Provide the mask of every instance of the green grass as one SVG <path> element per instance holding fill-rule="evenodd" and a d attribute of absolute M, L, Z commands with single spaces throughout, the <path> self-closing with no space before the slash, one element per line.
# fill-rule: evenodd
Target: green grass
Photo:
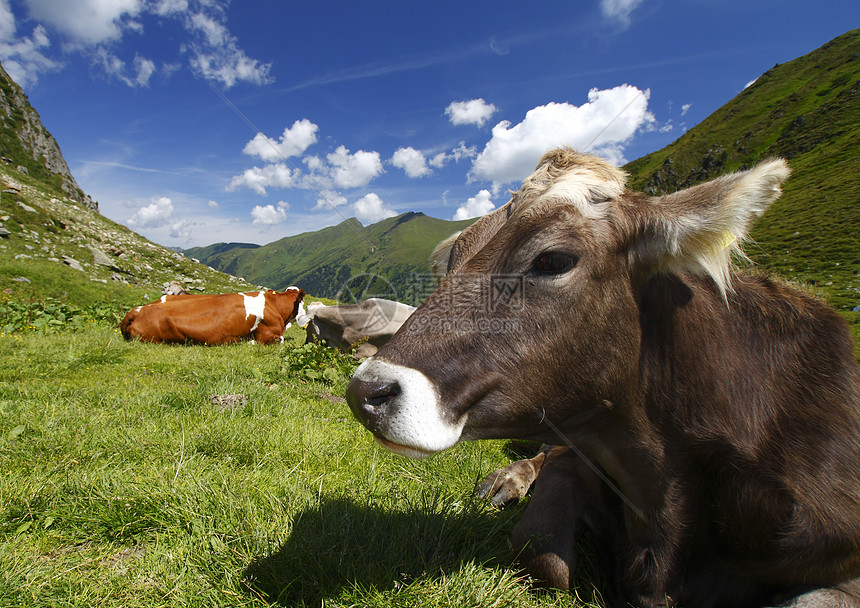
<path fill-rule="evenodd" d="M 302 381 L 291 365 L 293 348 L 302 342 L 301 331 L 293 327 L 284 346 L 175 347 L 127 342 L 105 322 L 76 331 L 20 332 L 0 337 L 0 606 L 324 606 L 582 606 L 573 595 L 535 590 L 512 566 L 508 537 L 524 506 L 499 512 L 471 496 L 476 480 L 511 459 L 504 442 L 467 443 L 427 460 L 408 460 L 381 449 L 352 417 L 342 398 L 346 375 L 328 383 Z M 230 407 L 211 402 L 210 395 L 243 394 L 246 399 Z M 590 585 L 584 581 L 583 596 L 590 597 Z"/>

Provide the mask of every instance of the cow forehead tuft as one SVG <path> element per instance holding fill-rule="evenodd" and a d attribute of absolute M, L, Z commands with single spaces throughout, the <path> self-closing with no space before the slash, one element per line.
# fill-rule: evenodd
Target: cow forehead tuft
<path fill-rule="evenodd" d="M 586 217 L 598 218 L 605 216 L 605 208 L 597 204 L 620 197 L 624 192 L 628 175 L 622 170 L 594 156 L 577 153 L 567 147 L 549 152 L 543 156 L 536 170 L 524 180 L 521 189 L 515 193 L 512 202 L 512 213 L 521 213 L 539 200 L 548 200 L 572 204 Z"/>

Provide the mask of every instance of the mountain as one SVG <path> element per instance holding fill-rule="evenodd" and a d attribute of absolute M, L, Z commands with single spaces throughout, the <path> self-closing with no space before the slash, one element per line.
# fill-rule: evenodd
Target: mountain
<path fill-rule="evenodd" d="M 427 292 L 429 271 L 428 260 L 433 249 L 441 240 L 471 224 L 475 220 L 449 221 L 433 218 L 420 213 L 409 212 L 365 227 L 355 218 L 348 219 L 335 226 L 282 239 L 260 247 L 243 244 L 219 244 L 185 250 L 184 254 L 224 272 L 279 289 L 295 284 L 316 296 L 352 301 L 376 295 L 411 302 L 420 301 Z"/>
<path fill-rule="evenodd" d="M 6 159 L 0 165 L 0 314 L 6 299 L 34 302 L 42 298 L 57 298 L 80 305 L 103 300 L 134 304 L 159 296 L 163 282 L 178 280 L 191 289 L 209 292 L 232 291 L 263 285 L 279 289 L 295 283 L 315 296 L 338 297 L 345 300 L 371 295 L 388 295 L 415 302 L 433 286 L 424 284 L 429 253 L 440 240 L 470 224 L 431 218 L 419 213 L 408 213 L 364 227 L 355 218 L 323 230 L 290 237 L 262 246 L 239 243 L 224 243 L 188 250 L 183 257 L 98 214 L 97 207 L 76 185 L 56 145 L 19 89 L 0 68 L 0 154 Z M 860 112 L 860 30 L 855 30 L 792 62 L 775 66 L 714 114 L 667 147 L 627 164 L 632 187 L 655 193 L 667 192 L 745 167 L 773 154 L 788 157 L 793 173 L 780 200 L 757 222 L 747 252 L 758 265 L 823 294 L 860 330 L 860 313 L 849 311 L 860 303 Z"/>
<path fill-rule="evenodd" d="M 161 295 L 163 284 L 175 280 L 192 292 L 222 293 L 248 289 L 252 286 L 241 280 L 217 271 L 149 241 L 131 230 L 106 218 L 95 210 L 71 198 L 58 195 L 52 184 L 46 185 L 31 175 L 25 175 L 0 162 L 0 293 L 0 327 L 4 311 L 3 302 L 8 299 L 33 303 L 47 298 L 58 299 L 78 307 L 85 307 L 105 300 L 128 306 L 154 300 Z"/>
<path fill-rule="evenodd" d="M 672 144 L 626 165 L 631 187 L 653 194 L 667 193 L 752 165 L 772 155 L 788 158 L 793 172 L 782 196 L 755 226 L 746 252 L 759 267 L 823 291 L 835 306 L 847 311 L 860 303 L 860 133 L 860 30 L 853 30 L 803 57 L 768 70 L 754 83 Z M 337 298 L 352 292 L 361 275 L 376 274 L 397 297 L 410 296 L 410 277 L 427 272 L 426 260 L 437 242 L 471 223 L 440 220 L 409 212 L 364 228 L 355 218 L 316 232 L 289 237 L 258 248 L 239 244 L 220 244 L 188 250 L 184 253 L 225 272 L 278 288 L 297 283 L 314 295 Z M 359 293 L 373 295 L 374 289 L 358 289 Z"/>
<path fill-rule="evenodd" d="M 82 191 L 73 177 L 56 141 L 43 125 L 37 112 L 31 107 L 27 98 L 23 91 L 0 65 L 0 157 L 4 163 L 20 173 L 29 175 L 56 189 L 60 193 L 97 211 L 99 205 Z"/>
<path fill-rule="evenodd" d="M 666 193 L 736 170 L 746 168 L 772 155 L 787 158 L 793 171 L 781 197 L 754 226 L 746 252 L 758 266 L 792 280 L 821 288 L 837 308 L 850 309 L 860 304 L 860 112 L 860 30 L 852 30 L 799 59 L 769 69 L 750 86 L 667 147 L 629 163 L 625 168 L 631 175 L 630 186 L 653 194 Z"/>
<path fill-rule="evenodd" d="M 161 295 L 163 284 L 176 279 L 188 290 L 215 293 L 248 289 L 252 286 L 241 280 L 217 271 L 158 245 L 101 215 L 95 202 L 81 190 L 71 174 L 56 142 L 43 125 L 21 89 L 0 66 L 0 181 L 0 327 L 21 308 L 7 306 L 8 302 L 22 303 L 29 310 L 55 300 L 76 307 L 87 307 L 106 302 L 112 307 L 121 308 L 153 300 Z"/>

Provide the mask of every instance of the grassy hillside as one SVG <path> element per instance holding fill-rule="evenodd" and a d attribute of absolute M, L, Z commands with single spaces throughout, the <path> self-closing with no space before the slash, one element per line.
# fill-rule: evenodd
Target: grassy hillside
<path fill-rule="evenodd" d="M 811 286 L 844 312 L 860 304 L 860 119 L 860 30 L 851 31 L 805 56 L 767 71 L 753 84 L 668 147 L 627 164 L 633 187 L 658 195 L 701 182 L 724 173 L 748 167 L 765 158 L 778 155 L 787 159 L 793 171 L 782 196 L 755 225 L 746 251 L 761 269 L 773 272 L 793 281 Z"/>
<path fill-rule="evenodd" d="M 222 271 L 281 289 L 290 285 L 298 285 L 315 295 L 349 301 L 356 297 L 378 295 L 410 302 L 415 302 L 414 275 L 426 275 L 429 271 L 427 261 L 432 250 L 441 240 L 471 224 L 474 220 L 452 222 L 410 212 L 364 227 L 353 217 L 335 226 L 318 231 L 285 238 L 258 248 L 222 244 L 186 250 L 185 255 L 198 259 Z M 380 279 L 368 284 L 374 275 Z"/>
<path fill-rule="evenodd" d="M 220 293 L 252 288 L 250 284 L 212 269 L 153 243 L 85 206 L 65 197 L 51 185 L 0 164 L 0 234 L 0 303 L 0 328 L 10 302 L 25 305 L 50 300 L 80 309 L 105 304 L 117 307 L 117 312 L 161 296 L 163 283 L 178 280 L 191 292 Z"/>

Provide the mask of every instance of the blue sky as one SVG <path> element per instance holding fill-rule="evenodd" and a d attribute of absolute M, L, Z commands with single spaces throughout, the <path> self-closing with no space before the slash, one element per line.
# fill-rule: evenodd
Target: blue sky
<path fill-rule="evenodd" d="M 102 214 L 165 246 L 189 247 L 225 241 L 265 243 L 356 217 L 365 225 L 410 210 L 445 219 L 476 216 L 503 204 L 547 148 L 566 144 L 622 164 L 670 144 L 775 64 L 787 62 L 860 25 L 860 3 L 855 0 L 599 0 L 556 2 L 383 2 L 294 2 L 286 0 L 0 0 L 0 61 L 21 86 L 59 144 L 79 185 L 99 203 Z"/>

